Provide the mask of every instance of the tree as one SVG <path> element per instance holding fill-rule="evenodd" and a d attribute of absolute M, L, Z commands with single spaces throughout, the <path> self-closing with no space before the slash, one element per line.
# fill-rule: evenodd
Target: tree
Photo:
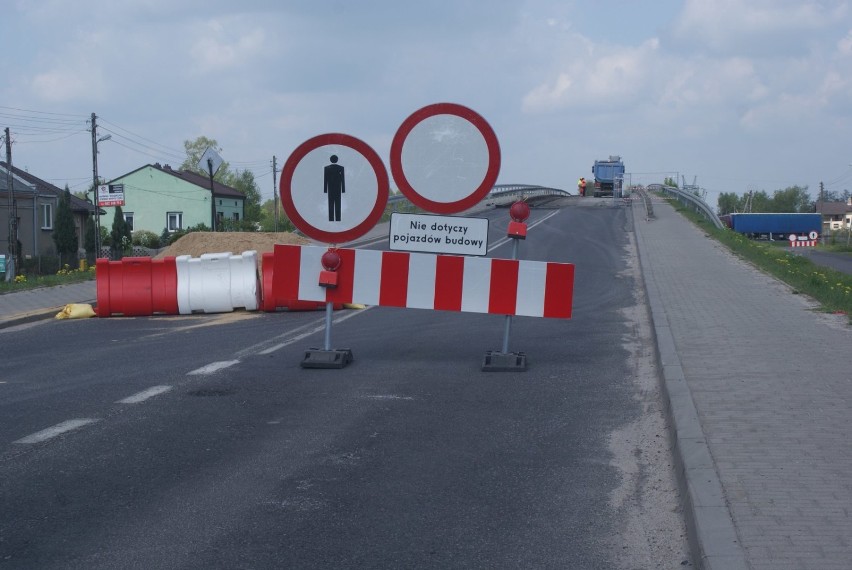
<path fill-rule="evenodd" d="M 261 205 L 262 212 L 261 219 L 261 231 L 268 232 L 272 232 L 276 230 L 275 221 L 275 203 L 271 198 Z M 293 224 L 281 209 L 280 203 L 277 230 L 280 232 L 291 232 L 295 230 Z"/>
<path fill-rule="evenodd" d="M 60 257 L 60 266 L 70 259 L 66 255 L 77 253 L 78 241 L 73 216 L 70 205 L 71 197 L 70 191 L 66 184 L 66 187 L 60 198 L 57 210 L 55 228 L 52 236 Z"/>
<path fill-rule="evenodd" d="M 120 258 L 125 250 L 131 246 L 132 242 L 132 236 L 129 226 L 125 220 L 121 206 L 116 206 L 110 237 L 112 244 L 111 246 L 114 253 L 114 257 Z"/>
<path fill-rule="evenodd" d="M 772 201 L 773 212 L 792 213 L 805 213 L 811 211 L 811 199 L 806 186 L 802 187 L 798 186 L 792 186 L 782 190 L 775 191 Z"/>
<path fill-rule="evenodd" d="M 248 170 L 237 171 L 226 178 L 225 183 L 235 188 L 246 195 L 244 204 L 243 221 L 253 225 L 261 222 L 261 197 L 260 192 L 255 181 L 254 174 Z"/>
<path fill-rule="evenodd" d="M 717 202 L 717 210 L 719 215 L 724 215 L 734 213 L 741 211 L 742 206 L 744 199 L 733 192 L 727 193 L 722 192 L 719 196 Z"/>
<path fill-rule="evenodd" d="M 179 169 L 196 172 L 209 177 L 209 173 L 206 167 L 199 169 L 198 164 L 202 156 L 208 147 L 212 147 L 217 153 L 222 154 L 222 149 L 215 139 L 210 139 L 205 136 L 199 136 L 194 141 L 185 140 L 184 145 L 187 157 L 181 165 Z M 228 162 L 223 162 L 219 169 L 214 175 L 214 180 L 224 183 L 230 175 Z"/>
<path fill-rule="evenodd" d="M 664 180 L 664 185 L 666 186 L 678 188 L 678 182 L 674 179 L 670 177 L 666 177 Z"/>
<path fill-rule="evenodd" d="M 95 252 L 97 246 L 96 243 L 96 239 L 97 230 L 94 215 L 94 213 L 87 218 L 84 239 L 84 247 L 88 253 L 95 253 L 95 259 L 97 259 L 99 252 Z"/>

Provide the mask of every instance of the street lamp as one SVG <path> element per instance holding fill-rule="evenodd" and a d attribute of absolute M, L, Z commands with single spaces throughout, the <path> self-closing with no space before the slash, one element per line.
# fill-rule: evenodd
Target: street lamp
<path fill-rule="evenodd" d="M 97 146 L 100 142 L 111 139 L 111 133 L 98 138 L 96 130 L 95 117 L 93 112 L 92 122 L 93 144 L 93 200 L 95 207 L 96 233 L 95 240 L 95 262 L 101 253 L 100 238 L 100 206 L 98 198 L 98 187 L 99 183 L 98 174 L 97 157 L 98 153 Z"/>

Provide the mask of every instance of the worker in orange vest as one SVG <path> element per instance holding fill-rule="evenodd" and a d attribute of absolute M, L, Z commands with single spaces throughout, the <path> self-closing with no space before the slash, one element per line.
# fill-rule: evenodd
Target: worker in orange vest
<path fill-rule="evenodd" d="M 581 177 L 578 182 L 578 190 L 581 197 L 585 197 L 586 182 L 584 177 Z"/>

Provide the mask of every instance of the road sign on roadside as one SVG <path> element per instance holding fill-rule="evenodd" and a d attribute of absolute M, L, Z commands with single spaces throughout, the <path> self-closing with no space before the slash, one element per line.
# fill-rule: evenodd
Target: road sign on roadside
<path fill-rule="evenodd" d="M 470 208 L 486 196 L 496 181 L 500 166 L 500 149 L 496 135 L 484 118 L 469 108 L 454 103 L 437 103 L 421 108 L 406 119 L 395 134 L 391 147 L 390 164 L 393 177 L 401 192 L 414 204 L 428 211 L 444 214 L 454 213 Z"/>
<path fill-rule="evenodd" d="M 122 184 L 111 184 L 109 185 L 98 185 L 98 205 L 104 207 L 125 206 L 124 185 Z"/>
<path fill-rule="evenodd" d="M 199 160 L 197 167 L 200 171 L 207 173 L 211 176 L 215 174 L 224 162 L 222 158 L 213 147 L 208 147 Z"/>
<path fill-rule="evenodd" d="M 361 140 L 346 134 L 332 133 L 313 137 L 296 148 L 285 163 L 280 180 L 280 192 L 283 208 L 294 225 L 309 237 L 325 243 L 338 244 L 354 240 L 366 233 L 379 221 L 385 209 L 389 192 L 389 179 L 382 160 L 374 150 Z"/>

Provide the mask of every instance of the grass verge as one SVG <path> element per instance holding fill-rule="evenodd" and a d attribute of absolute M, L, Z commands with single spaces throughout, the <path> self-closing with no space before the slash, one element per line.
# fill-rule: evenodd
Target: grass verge
<path fill-rule="evenodd" d="M 93 266 L 86 270 L 71 269 L 65 264 L 64 268 L 59 270 L 55 275 L 37 276 L 29 276 L 21 275 L 17 276 L 15 281 L 8 282 L 4 281 L 0 281 L 0 294 L 44 287 L 48 287 L 91 280 L 95 278 L 95 267 Z"/>
<path fill-rule="evenodd" d="M 795 293 L 805 294 L 816 300 L 825 312 L 847 314 L 852 325 L 852 276 L 835 270 L 816 265 L 805 257 L 793 254 L 779 247 L 780 242 L 762 242 L 750 240 L 742 235 L 727 229 L 719 230 L 704 217 L 683 206 L 676 200 L 669 200 L 670 204 L 679 212 L 709 235 L 720 242 L 741 258 L 790 285 Z"/>

